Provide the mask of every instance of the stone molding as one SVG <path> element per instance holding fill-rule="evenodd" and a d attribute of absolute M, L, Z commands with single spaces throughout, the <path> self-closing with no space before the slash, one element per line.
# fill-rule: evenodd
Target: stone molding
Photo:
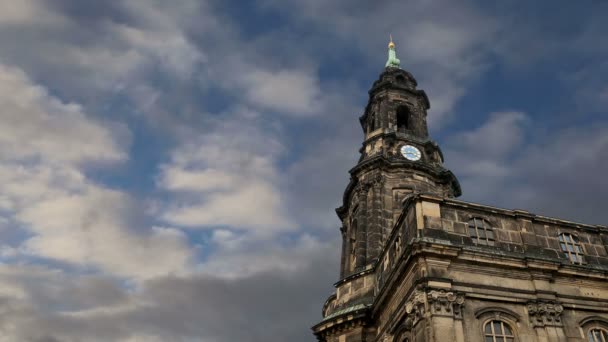
<path fill-rule="evenodd" d="M 529 315 L 530 319 L 530 323 L 535 327 L 554 326 L 562 326 L 561 314 L 564 308 L 559 302 L 551 301 L 532 301 L 527 303 L 527 308 Z"/>

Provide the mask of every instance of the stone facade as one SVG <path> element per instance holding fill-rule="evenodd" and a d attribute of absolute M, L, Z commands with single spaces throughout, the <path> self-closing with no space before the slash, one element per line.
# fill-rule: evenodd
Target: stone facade
<path fill-rule="evenodd" d="M 342 222 L 341 232 L 343 239 L 340 279 L 336 284 L 336 292 L 329 297 L 323 308 L 323 320 L 312 328 L 318 340 L 329 342 L 405 342 L 441 341 L 472 342 L 497 341 L 539 342 L 596 341 L 592 336 L 608 336 L 608 227 L 582 224 L 537 215 L 521 210 L 508 210 L 455 200 L 461 194 L 458 182 L 451 172 L 442 167 L 443 157 L 438 146 L 429 139 L 426 124 L 426 110 L 430 107 L 424 91 L 416 90 L 416 81 L 409 73 L 397 68 L 386 68 L 370 91 L 370 100 L 360 121 L 365 135 L 359 163 L 350 171 L 351 180 L 345 192 L 343 205 L 336 210 Z M 419 160 L 408 160 L 399 153 L 400 146 L 413 145 L 422 152 Z"/>

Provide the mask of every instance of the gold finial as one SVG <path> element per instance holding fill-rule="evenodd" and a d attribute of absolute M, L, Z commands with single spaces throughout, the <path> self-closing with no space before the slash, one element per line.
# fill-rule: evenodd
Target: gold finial
<path fill-rule="evenodd" d="M 394 45 L 392 38 L 392 34 L 389 34 L 390 40 L 390 41 L 388 45 L 389 48 L 393 48 L 395 47 L 395 43 Z"/>

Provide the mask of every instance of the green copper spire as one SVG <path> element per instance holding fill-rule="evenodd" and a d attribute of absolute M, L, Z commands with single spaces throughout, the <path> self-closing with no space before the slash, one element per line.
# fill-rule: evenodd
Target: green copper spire
<path fill-rule="evenodd" d="M 395 45 L 392 40 L 392 34 L 390 37 L 390 41 L 388 45 L 388 59 L 385 65 L 385 67 L 392 67 L 399 68 L 400 64 L 400 60 L 396 57 L 395 46 Z"/>

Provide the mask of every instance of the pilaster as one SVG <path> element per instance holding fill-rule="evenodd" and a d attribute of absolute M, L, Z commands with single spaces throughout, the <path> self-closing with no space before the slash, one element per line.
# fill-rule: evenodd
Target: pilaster
<path fill-rule="evenodd" d="M 567 340 L 566 336 L 563 330 L 563 325 L 561 315 L 564 309 L 560 303 L 556 301 L 529 301 L 526 306 L 529 316 L 530 325 L 533 326 L 540 342 L 566 342 Z"/>

